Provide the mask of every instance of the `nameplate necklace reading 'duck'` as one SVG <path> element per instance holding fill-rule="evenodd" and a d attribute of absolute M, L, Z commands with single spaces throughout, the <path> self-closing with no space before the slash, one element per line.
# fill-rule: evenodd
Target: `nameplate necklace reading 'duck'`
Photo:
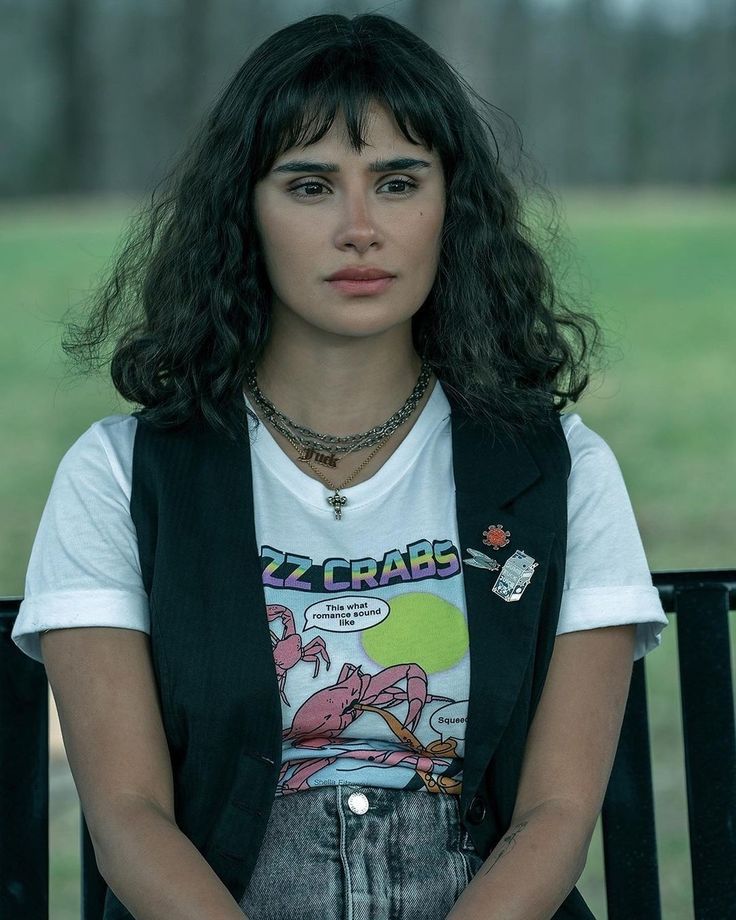
<path fill-rule="evenodd" d="M 491 571 L 501 571 L 492 588 L 493 592 L 507 602 L 514 602 L 519 600 L 530 581 L 538 564 L 533 558 L 522 550 L 515 550 L 501 568 L 497 561 L 478 550 L 469 547 L 465 550 L 470 554 L 470 558 L 463 559 L 463 562 L 473 566 Z M 495 551 L 508 545 L 511 533 L 505 530 L 501 524 L 490 525 L 483 533 L 483 543 L 489 546 Z"/>
<path fill-rule="evenodd" d="M 347 498 L 340 493 L 368 463 L 386 442 L 394 431 L 410 417 L 424 393 L 431 375 L 431 365 L 422 357 L 422 365 L 418 380 L 403 406 L 384 423 L 360 434 L 341 436 L 321 434 L 298 424 L 282 413 L 266 398 L 258 386 L 255 362 L 250 362 L 247 380 L 248 388 L 264 412 L 268 421 L 300 452 L 299 461 L 306 462 L 313 471 L 334 492 L 325 499 L 333 510 L 335 520 L 341 520 L 343 506 L 347 505 Z M 352 474 L 338 486 L 332 483 L 310 462 L 312 458 L 323 465 L 335 468 L 340 459 L 334 453 L 347 453 L 369 447 L 377 443 L 376 447 Z"/>

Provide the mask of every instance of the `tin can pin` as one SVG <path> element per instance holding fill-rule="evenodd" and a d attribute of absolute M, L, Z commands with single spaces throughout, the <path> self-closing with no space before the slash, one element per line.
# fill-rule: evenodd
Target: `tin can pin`
<path fill-rule="evenodd" d="M 493 587 L 492 591 L 508 602 L 514 602 L 519 600 L 530 581 L 539 564 L 522 550 L 516 550 L 506 561 Z"/>

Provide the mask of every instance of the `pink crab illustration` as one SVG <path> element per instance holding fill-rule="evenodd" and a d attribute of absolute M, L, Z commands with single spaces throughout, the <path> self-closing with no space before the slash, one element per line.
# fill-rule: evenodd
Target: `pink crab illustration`
<path fill-rule="evenodd" d="M 320 664 L 319 657 L 326 661 L 326 671 L 330 666 L 330 660 L 324 639 L 316 637 L 304 646 L 300 635 L 296 630 L 293 612 L 288 608 L 282 605 L 268 605 L 266 609 L 268 621 L 271 622 L 280 617 L 285 627 L 280 638 L 270 629 L 272 647 L 281 698 L 286 705 L 290 705 L 286 697 L 284 689 L 287 671 L 301 660 L 315 662 L 315 668 L 314 677 L 318 676 Z"/>
<path fill-rule="evenodd" d="M 371 711 L 381 716 L 398 739 L 410 749 L 404 751 L 346 750 L 345 757 L 368 760 L 390 766 L 401 765 L 410 766 L 420 775 L 428 791 L 459 795 L 461 784 L 451 777 L 443 776 L 435 779 L 434 772 L 438 765 L 449 766 L 450 759 L 456 755 L 456 739 L 432 742 L 424 747 L 413 733 L 426 702 L 438 701 L 455 702 L 451 698 L 427 694 L 427 673 L 416 663 L 408 663 L 391 666 L 374 675 L 365 674 L 360 667 L 346 661 L 335 684 L 317 691 L 302 704 L 295 713 L 291 727 L 283 732 L 283 740 L 293 740 L 295 747 L 319 749 L 340 740 L 343 731 L 364 712 Z M 303 760 L 289 780 L 282 784 L 281 791 L 285 794 L 309 788 L 308 778 L 336 760 L 336 756 Z M 405 724 L 386 710 L 407 701 L 409 705 Z M 287 760 L 282 766 L 280 780 L 284 776 L 290 764 Z M 406 691 L 395 685 L 406 678 Z"/>

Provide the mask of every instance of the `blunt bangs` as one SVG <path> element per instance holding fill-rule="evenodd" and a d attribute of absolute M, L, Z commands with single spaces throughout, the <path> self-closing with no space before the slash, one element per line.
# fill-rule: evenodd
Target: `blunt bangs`
<path fill-rule="evenodd" d="M 411 145 L 422 145 L 430 151 L 437 149 L 444 165 L 454 160 L 452 130 L 442 110 L 438 111 L 436 90 L 426 89 L 427 81 L 409 67 L 374 58 L 370 47 L 340 44 L 325 54 L 320 50 L 314 53 L 299 72 L 269 92 L 258 118 L 257 142 L 253 151 L 256 181 L 265 176 L 277 158 L 287 150 L 310 146 L 323 138 L 340 114 L 344 118 L 351 149 L 360 155 L 367 142 L 365 131 L 372 104 L 381 105 L 391 112 L 402 135 Z"/>

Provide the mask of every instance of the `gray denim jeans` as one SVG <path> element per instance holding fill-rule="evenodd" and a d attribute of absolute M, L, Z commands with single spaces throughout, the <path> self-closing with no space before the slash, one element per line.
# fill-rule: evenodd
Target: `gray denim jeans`
<path fill-rule="evenodd" d="M 250 920 L 444 920 L 460 894 L 484 862 L 459 820 L 459 796 L 343 784 L 326 786 L 280 796 L 275 798 L 256 866 L 240 905 Z"/>

